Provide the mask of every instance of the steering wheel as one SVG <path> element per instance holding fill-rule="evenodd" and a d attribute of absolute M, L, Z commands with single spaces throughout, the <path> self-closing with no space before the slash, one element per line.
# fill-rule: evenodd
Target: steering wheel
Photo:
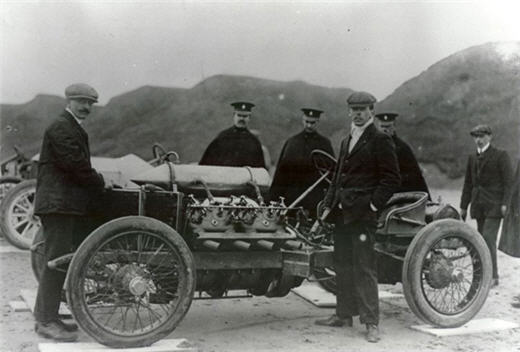
<path fill-rule="evenodd" d="M 322 150 L 315 149 L 311 153 L 311 158 L 314 165 L 321 175 L 323 175 L 328 172 L 329 173 L 325 180 L 330 184 L 332 179 L 332 174 L 336 164 L 336 160 L 333 156 L 326 152 Z"/>
<path fill-rule="evenodd" d="M 159 161 L 160 160 L 166 155 L 166 151 L 162 145 L 158 143 L 154 143 L 153 147 L 152 145 L 152 150 L 153 158 Z"/>

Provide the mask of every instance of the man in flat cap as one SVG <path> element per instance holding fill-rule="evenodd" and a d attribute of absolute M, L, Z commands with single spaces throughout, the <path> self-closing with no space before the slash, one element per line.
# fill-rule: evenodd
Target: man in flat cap
<path fill-rule="evenodd" d="M 336 326 L 353 326 L 352 316 L 359 315 L 361 324 L 366 324 L 368 342 L 379 342 L 379 304 L 378 297 L 377 258 L 374 249 L 375 237 L 378 215 L 400 184 L 399 169 L 394 144 L 389 136 L 377 130 L 373 123 L 375 97 L 365 92 L 354 92 L 348 98 L 348 115 L 351 119 L 351 132 L 342 142 L 332 181 L 324 201 L 324 211 L 339 211 L 334 236 L 334 266 L 336 274 L 337 292 L 336 313 L 327 319 L 315 321 L 317 325 Z"/>
<path fill-rule="evenodd" d="M 507 152 L 491 146 L 492 132 L 488 125 L 478 125 L 471 130 L 470 134 L 473 138 L 477 148 L 476 153 L 470 154 L 468 159 L 460 206 L 462 219 L 466 220 L 468 204 L 472 204 L 470 211 L 472 218 L 476 219 L 478 230 L 482 235 L 490 250 L 493 264 L 493 286 L 498 286 L 499 280 L 496 252 L 496 241 L 501 219 L 506 213 L 512 179 L 512 167 Z"/>
<path fill-rule="evenodd" d="M 87 84 L 73 84 L 65 89 L 67 105 L 64 111 L 45 130 L 39 159 L 35 203 L 35 214 L 39 216 L 42 222 L 44 234 L 44 249 L 45 263 L 53 259 L 72 252 L 78 236 L 84 235 L 83 224 L 90 198 L 104 187 L 104 178 L 91 167 L 88 137 L 81 125 L 90 113 L 93 105 L 98 99 L 98 93 Z M 51 269 L 45 266 L 40 278 L 34 313 L 36 322 L 35 331 L 42 337 L 68 342 L 76 340 L 78 326 L 73 323 L 66 323 L 59 319 L 58 313 L 65 276 L 64 272 Z"/>
<path fill-rule="evenodd" d="M 431 199 L 430 192 L 414 154 L 410 146 L 400 138 L 397 135 L 395 129 L 395 120 L 399 115 L 396 113 L 389 112 L 385 113 L 379 113 L 375 115 L 374 123 L 377 129 L 391 137 L 395 145 L 401 179 L 401 185 L 397 192 L 401 192 L 418 191 L 427 193 L 429 198 Z"/>
<path fill-rule="evenodd" d="M 248 125 L 252 113 L 252 109 L 255 105 L 251 103 L 239 101 L 231 104 L 234 109 L 233 120 L 234 118 L 234 126 L 223 131 L 209 144 L 198 164 L 203 165 L 232 166 L 237 167 L 245 166 L 266 168 L 262 148 L 259 139 L 248 130 Z"/>
<path fill-rule="evenodd" d="M 286 205 L 289 205 L 295 200 L 310 186 L 318 180 L 320 176 L 319 172 L 314 165 L 311 158 L 311 152 L 314 150 L 321 150 L 333 156 L 334 154 L 330 140 L 317 132 L 317 127 L 321 115 L 323 111 L 316 109 L 306 108 L 302 108 L 302 117 L 303 131 L 289 138 L 285 143 L 282 148 L 270 190 L 270 196 L 271 200 L 276 200 L 280 197 L 284 197 Z M 324 189 L 327 185 L 324 181 L 315 187 L 297 206 L 301 206 L 308 211 L 311 217 L 316 217 L 316 206 L 324 197 Z"/>

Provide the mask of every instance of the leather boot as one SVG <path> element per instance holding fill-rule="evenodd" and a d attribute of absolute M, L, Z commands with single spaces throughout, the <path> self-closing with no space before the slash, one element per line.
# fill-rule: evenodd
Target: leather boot
<path fill-rule="evenodd" d="M 335 327 L 340 327 L 344 326 L 351 327 L 353 326 L 353 321 L 351 317 L 345 318 L 341 318 L 334 314 L 328 318 L 324 319 L 316 320 L 315 323 L 317 325 Z"/>
<path fill-rule="evenodd" d="M 366 338 L 368 342 L 376 343 L 377 342 L 380 340 L 379 334 L 379 330 L 377 325 L 375 324 L 366 324 L 367 330 L 367 334 Z"/>
<path fill-rule="evenodd" d="M 78 326 L 76 323 L 72 322 L 66 322 L 60 319 L 57 319 L 55 322 L 65 330 L 69 332 L 74 332 L 78 331 Z"/>
<path fill-rule="evenodd" d="M 61 342 L 72 342 L 76 341 L 78 337 L 76 333 L 67 331 L 56 322 L 52 321 L 53 322 L 46 323 L 40 322 L 36 322 L 35 326 L 35 330 L 38 335 L 46 338 Z"/>

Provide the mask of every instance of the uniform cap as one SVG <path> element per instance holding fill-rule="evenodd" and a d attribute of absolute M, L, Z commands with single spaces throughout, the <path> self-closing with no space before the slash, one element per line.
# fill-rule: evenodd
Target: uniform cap
<path fill-rule="evenodd" d="M 492 134 L 491 128 L 487 125 L 483 124 L 475 126 L 470 132 L 470 135 L 473 136 L 481 136 L 485 134 L 490 135 Z"/>
<path fill-rule="evenodd" d="M 375 117 L 381 121 L 388 122 L 390 122 L 395 121 L 396 117 L 400 116 L 396 113 L 377 113 L 379 114 L 375 114 Z"/>
<path fill-rule="evenodd" d="M 309 108 L 302 108 L 301 110 L 304 114 L 304 115 L 308 117 L 319 118 L 323 111 L 321 110 Z"/>
<path fill-rule="evenodd" d="M 347 102 L 349 106 L 370 106 L 376 103 L 377 99 L 371 94 L 366 92 L 354 92 L 347 98 Z"/>
<path fill-rule="evenodd" d="M 234 107 L 235 111 L 246 113 L 251 113 L 252 108 L 255 106 L 254 104 L 249 102 L 239 101 L 240 102 L 236 102 L 229 104 Z"/>
<path fill-rule="evenodd" d="M 65 89 L 65 94 L 66 98 L 71 99 L 81 99 L 81 98 L 90 100 L 94 102 L 98 102 L 98 94 L 96 90 L 90 86 L 86 84 L 82 83 L 76 83 L 78 84 L 73 84 L 69 86 Z"/>

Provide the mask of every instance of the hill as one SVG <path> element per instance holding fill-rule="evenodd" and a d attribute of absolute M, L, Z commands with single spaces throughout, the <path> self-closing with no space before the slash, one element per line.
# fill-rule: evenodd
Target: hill
<path fill-rule="evenodd" d="M 270 151 L 275 162 L 283 143 L 288 137 L 301 130 L 300 107 L 316 107 L 326 111 L 319 128 L 324 135 L 330 136 L 336 149 L 347 128 L 345 99 L 352 90 L 347 88 L 330 88 L 307 84 L 301 81 L 285 82 L 242 76 L 218 75 L 209 78 L 189 89 L 145 86 L 113 98 L 104 106 L 97 107 L 84 125 L 89 134 L 93 155 L 116 156 L 133 153 L 145 159 L 151 159 L 151 145 L 159 141 L 166 149 L 178 151 L 182 162 L 197 162 L 208 144 L 219 131 L 232 125 L 232 109 L 228 103 L 238 100 L 250 100 L 256 104 L 250 127 L 260 132 L 260 138 Z M 517 156 L 519 151 L 520 101 L 520 43 L 490 43 L 461 51 L 442 60 L 403 84 L 376 106 L 377 111 L 398 111 L 401 116 L 398 122 L 398 133 L 412 145 L 421 162 L 435 165 L 453 179 L 463 174 L 467 154 L 473 151 L 473 143 L 468 134 L 469 129 L 478 123 L 489 123 L 494 131 L 496 144 L 508 150 L 511 156 Z M 25 104 L 0 106 L 2 148 L 1 153 L 2 158 L 12 153 L 12 145 L 20 144 L 29 156 L 38 152 L 44 126 L 64 108 L 65 100 L 59 97 L 40 95 Z"/>
<path fill-rule="evenodd" d="M 398 124 L 399 134 L 412 145 L 418 157 L 422 162 L 435 164 L 444 172 L 453 177 L 462 176 L 468 154 L 473 152 L 474 145 L 468 131 L 474 126 L 483 123 L 489 124 L 494 132 L 494 144 L 506 149 L 512 157 L 517 157 L 519 152 L 520 104 L 520 41 L 510 43 L 491 43 L 469 48 L 448 57 L 432 66 L 418 76 L 404 83 L 376 107 L 381 111 L 395 111 L 400 113 Z"/>

